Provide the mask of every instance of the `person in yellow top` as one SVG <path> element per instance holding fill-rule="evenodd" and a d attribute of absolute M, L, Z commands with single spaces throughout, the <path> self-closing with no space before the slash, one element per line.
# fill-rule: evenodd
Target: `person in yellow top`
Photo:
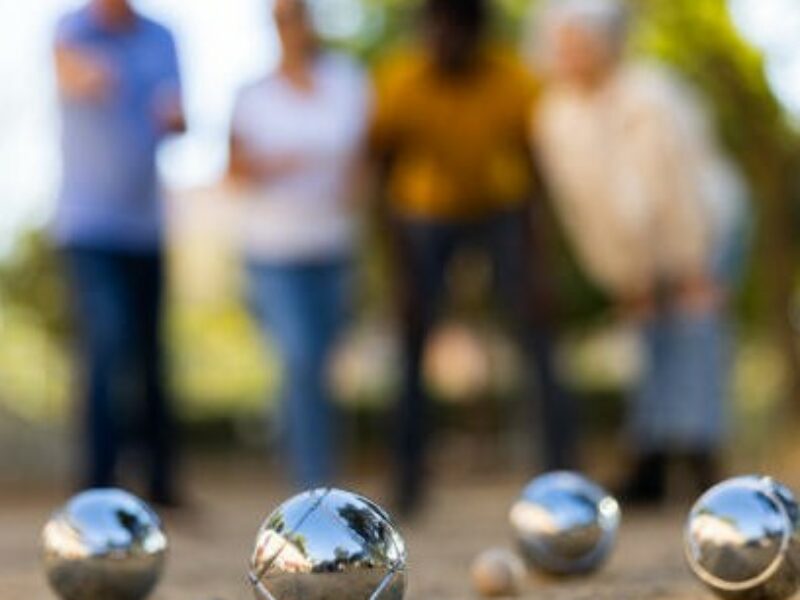
<path fill-rule="evenodd" d="M 484 251 L 492 265 L 494 289 L 522 347 L 539 376 L 544 446 L 544 468 L 553 469 L 572 466 L 572 420 L 570 407 L 553 374 L 549 339 L 536 312 L 531 273 L 531 210 L 535 205 L 535 172 L 528 135 L 530 116 L 536 93 L 536 83 L 516 53 L 491 40 L 488 34 L 489 10 L 486 0 L 425 0 L 422 11 L 422 39 L 417 48 L 393 55 L 377 70 L 375 103 L 370 134 L 370 149 L 379 165 L 382 194 L 394 243 L 401 286 L 403 338 L 406 361 L 405 386 L 396 423 L 399 433 L 398 509 L 406 512 L 416 509 L 424 491 L 425 449 L 428 436 L 428 399 L 421 381 L 421 362 L 426 341 L 445 301 L 445 274 L 454 256 L 465 247 Z"/>
<path fill-rule="evenodd" d="M 528 142 L 524 136 L 535 91 L 534 82 L 525 67 L 511 51 L 499 46 L 476 48 L 466 65 L 446 67 L 421 49 L 396 54 L 379 70 L 376 78 L 377 100 L 372 131 L 373 148 L 391 161 L 386 192 L 394 212 L 402 218 L 441 221 L 462 221 L 480 219 L 502 210 L 519 208 L 528 200 L 532 176 Z"/>

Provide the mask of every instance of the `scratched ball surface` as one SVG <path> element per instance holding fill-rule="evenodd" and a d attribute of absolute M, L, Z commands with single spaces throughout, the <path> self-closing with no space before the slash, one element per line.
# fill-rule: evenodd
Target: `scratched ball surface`
<path fill-rule="evenodd" d="M 520 551 L 530 567 L 555 575 L 566 575 L 586 573 L 599 568 L 607 559 L 614 545 L 621 519 L 621 512 L 617 501 L 601 487 L 580 474 L 569 472 L 554 472 L 535 478 L 525 489 L 510 511 L 510 519 Z"/>
<path fill-rule="evenodd" d="M 685 547 L 687 559 L 692 570 L 702 583 L 721 597 L 739 600 L 783 600 L 793 596 L 800 588 L 800 514 L 795 496 L 786 487 L 770 478 L 759 476 L 746 476 L 727 480 L 710 489 L 696 502 L 689 515 L 685 531 Z"/>
<path fill-rule="evenodd" d="M 143 502 L 133 495 L 119 489 L 95 489 L 78 494 L 52 515 L 42 531 L 42 556 L 45 572 L 50 585 L 57 595 L 64 600 L 141 600 L 147 597 L 156 585 L 162 572 L 168 544 L 166 536 L 158 516 Z"/>
<path fill-rule="evenodd" d="M 405 594 L 406 552 L 404 542 L 386 512 L 367 498 L 347 491 L 326 488 L 305 492 L 285 502 L 268 517 L 259 530 L 250 564 L 249 577 L 258 600 L 372 600 L 401 600 Z"/>

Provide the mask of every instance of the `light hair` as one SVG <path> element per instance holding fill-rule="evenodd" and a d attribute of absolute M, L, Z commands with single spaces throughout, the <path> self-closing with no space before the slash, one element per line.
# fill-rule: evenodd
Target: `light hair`
<path fill-rule="evenodd" d="M 545 6 L 545 20 L 552 26 L 569 23 L 576 24 L 602 36 L 617 47 L 624 44 L 627 37 L 630 13 L 626 5 L 621 0 L 552 0 Z"/>
<path fill-rule="evenodd" d="M 551 33 L 565 25 L 576 25 L 604 39 L 613 53 L 621 55 L 627 42 L 630 19 L 629 9 L 622 0 L 548 0 L 544 5 L 533 10 L 530 14 L 528 32 L 524 45 L 527 56 L 533 65 L 546 68 L 551 62 L 550 50 Z"/>

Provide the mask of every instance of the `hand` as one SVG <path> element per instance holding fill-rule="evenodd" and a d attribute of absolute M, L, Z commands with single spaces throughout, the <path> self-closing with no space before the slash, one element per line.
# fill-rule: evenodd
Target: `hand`
<path fill-rule="evenodd" d="M 657 302 L 653 289 L 644 289 L 626 295 L 619 298 L 617 304 L 617 309 L 622 319 L 638 323 L 650 319 L 656 311 Z"/>
<path fill-rule="evenodd" d="M 231 162 L 229 170 L 229 176 L 240 183 L 257 184 L 268 182 L 272 179 L 284 176 L 300 170 L 304 167 L 307 161 L 303 156 L 285 155 L 266 158 L 261 158 L 239 154 L 231 156 Z"/>
<path fill-rule="evenodd" d="M 230 153 L 228 174 L 231 179 L 241 183 L 254 184 L 263 183 L 274 177 L 279 177 L 296 171 L 304 167 L 309 160 L 300 154 L 284 154 L 277 156 L 265 157 L 252 149 L 241 139 L 235 134 L 230 137 Z"/>
<path fill-rule="evenodd" d="M 260 178 L 265 179 L 286 175 L 297 171 L 303 169 L 307 162 L 307 158 L 301 155 L 289 154 L 284 154 L 279 156 L 274 156 L 266 158 L 254 158 L 253 163 L 254 169 Z"/>
<path fill-rule="evenodd" d="M 186 123 L 182 103 L 181 96 L 177 86 L 168 85 L 160 88 L 156 91 L 154 106 L 155 116 L 160 129 L 164 133 L 172 133 L 177 134 L 184 133 L 186 129 Z"/>
<path fill-rule="evenodd" d="M 710 278 L 705 276 L 696 276 L 685 279 L 678 284 L 675 294 L 675 306 L 683 312 L 694 314 L 708 313 L 719 308 L 724 300 L 724 293 L 720 286 Z"/>
<path fill-rule="evenodd" d="M 98 53 L 90 50 L 64 47 L 56 49 L 56 68 L 59 88 L 66 97 L 76 100 L 88 102 L 102 102 L 108 99 L 112 92 L 115 84 L 115 80 L 112 67 L 107 60 Z"/>

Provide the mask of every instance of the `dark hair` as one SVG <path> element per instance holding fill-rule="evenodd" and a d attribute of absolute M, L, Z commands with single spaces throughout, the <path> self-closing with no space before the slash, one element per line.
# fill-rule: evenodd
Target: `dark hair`
<path fill-rule="evenodd" d="M 425 18 L 431 20 L 442 20 L 447 22 L 452 26 L 471 33 L 479 33 L 484 30 L 489 19 L 489 10 L 486 0 L 426 0 L 424 10 Z"/>

